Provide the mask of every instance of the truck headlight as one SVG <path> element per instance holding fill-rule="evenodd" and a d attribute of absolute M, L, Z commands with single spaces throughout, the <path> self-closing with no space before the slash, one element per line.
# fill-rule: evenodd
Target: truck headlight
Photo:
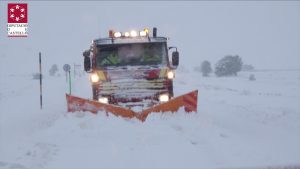
<path fill-rule="evenodd" d="M 161 94 L 159 97 L 159 101 L 161 102 L 165 102 L 169 101 L 169 96 L 166 94 Z"/>
<path fill-rule="evenodd" d="M 100 82 L 99 81 L 99 77 L 97 73 L 93 73 L 92 75 L 91 73 L 90 79 L 92 83 Z"/>
<path fill-rule="evenodd" d="M 169 71 L 167 74 L 168 79 L 174 79 L 175 77 L 175 73 L 173 71 Z"/>
<path fill-rule="evenodd" d="M 101 97 L 97 100 L 101 103 L 108 104 L 108 98 L 106 97 Z"/>

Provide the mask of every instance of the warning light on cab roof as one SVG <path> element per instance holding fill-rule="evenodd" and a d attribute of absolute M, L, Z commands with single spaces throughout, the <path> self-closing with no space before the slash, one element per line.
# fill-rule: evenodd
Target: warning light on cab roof
<path fill-rule="evenodd" d="M 130 37 L 144 37 L 149 36 L 149 29 L 147 28 L 143 29 L 145 30 L 140 31 L 132 30 L 129 32 L 124 32 L 124 33 L 116 31 L 110 30 L 109 31 L 109 37 L 112 38 Z"/>

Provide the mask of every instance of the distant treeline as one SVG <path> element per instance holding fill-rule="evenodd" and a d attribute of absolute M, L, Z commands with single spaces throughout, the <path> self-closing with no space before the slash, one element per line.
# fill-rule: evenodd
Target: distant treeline
<path fill-rule="evenodd" d="M 256 69 L 251 71 L 258 72 L 263 72 L 276 71 L 300 71 L 300 69 Z"/>

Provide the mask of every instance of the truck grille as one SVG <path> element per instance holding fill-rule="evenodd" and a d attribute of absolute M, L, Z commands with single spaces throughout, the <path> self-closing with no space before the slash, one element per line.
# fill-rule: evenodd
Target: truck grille
<path fill-rule="evenodd" d="M 128 98 L 126 99 L 135 98 L 141 98 L 152 97 L 159 93 L 164 93 L 168 92 L 166 83 L 164 79 L 147 80 L 145 79 L 128 79 L 124 80 L 114 80 L 107 82 L 102 82 L 99 87 L 100 96 L 101 95 L 107 95 L 112 96 L 116 98 Z"/>

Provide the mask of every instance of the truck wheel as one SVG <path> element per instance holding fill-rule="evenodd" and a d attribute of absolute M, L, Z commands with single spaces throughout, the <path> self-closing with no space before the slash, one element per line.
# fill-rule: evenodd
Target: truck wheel
<path fill-rule="evenodd" d="M 173 82 L 171 79 L 168 89 L 170 98 L 173 98 L 174 95 L 173 90 Z"/>
<path fill-rule="evenodd" d="M 98 98 L 98 90 L 96 86 L 93 86 L 92 88 L 93 96 L 93 100 L 96 100 L 97 102 Z"/>

